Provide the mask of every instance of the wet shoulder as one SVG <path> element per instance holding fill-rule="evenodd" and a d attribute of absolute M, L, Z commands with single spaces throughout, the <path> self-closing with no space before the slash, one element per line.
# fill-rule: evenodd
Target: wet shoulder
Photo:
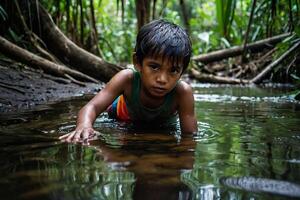
<path fill-rule="evenodd" d="M 124 94 L 126 98 L 130 97 L 131 96 L 132 86 L 133 81 L 134 77 L 134 71 L 131 69 L 125 69 L 119 72 L 123 75 L 122 76 L 125 80 L 125 85 Z"/>
<path fill-rule="evenodd" d="M 193 102 L 193 92 L 192 88 L 189 84 L 184 81 L 179 81 L 176 87 L 175 91 L 175 99 L 176 107 L 178 108 L 181 104 L 185 104 L 191 102 Z"/>
<path fill-rule="evenodd" d="M 177 85 L 176 86 L 176 90 L 175 88 L 176 93 L 176 97 L 181 97 L 188 94 L 192 94 L 193 92 L 192 88 L 189 84 L 184 81 L 179 81 Z"/>

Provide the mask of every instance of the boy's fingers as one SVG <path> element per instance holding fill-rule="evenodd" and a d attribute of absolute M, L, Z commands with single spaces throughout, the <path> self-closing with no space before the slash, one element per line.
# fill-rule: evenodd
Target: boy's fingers
<path fill-rule="evenodd" d="M 81 129 L 80 131 L 76 131 L 73 137 L 73 141 L 78 142 L 80 139 L 80 137 L 83 131 Z"/>
<path fill-rule="evenodd" d="M 72 131 L 72 132 L 65 134 L 59 137 L 60 140 L 62 140 L 66 138 L 71 134 L 76 131 Z"/>
<path fill-rule="evenodd" d="M 59 137 L 59 139 L 68 142 L 79 142 L 83 141 L 83 142 L 87 141 L 92 137 L 96 135 L 94 130 L 92 129 L 82 129 L 84 130 L 74 131 L 73 131 L 69 133 L 63 135 Z"/>
<path fill-rule="evenodd" d="M 72 139 L 76 133 L 76 131 L 72 131 L 74 132 L 69 133 L 68 137 L 66 139 L 67 142 L 71 142 L 72 140 Z"/>
<path fill-rule="evenodd" d="M 86 130 L 84 130 L 82 136 L 83 141 L 87 140 L 90 134 L 90 131 Z"/>
<path fill-rule="evenodd" d="M 71 135 L 74 134 L 75 131 L 72 131 L 72 132 L 65 134 L 59 137 L 58 139 L 63 140 L 67 138 Z"/>

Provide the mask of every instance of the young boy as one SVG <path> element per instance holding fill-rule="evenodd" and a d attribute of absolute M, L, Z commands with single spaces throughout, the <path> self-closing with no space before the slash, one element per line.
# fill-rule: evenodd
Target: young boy
<path fill-rule="evenodd" d="M 109 115 L 121 120 L 128 121 L 139 124 L 147 123 L 152 125 L 173 122 L 179 114 L 180 125 L 182 133 L 192 133 L 197 131 L 197 123 L 194 111 L 194 101 L 192 89 L 187 83 L 179 80 L 189 63 L 191 55 L 191 42 L 186 32 L 180 27 L 164 20 L 156 20 L 142 27 L 137 36 L 135 51 L 133 55 L 133 63 L 137 71 L 129 69 L 125 69 L 116 74 L 98 94 L 80 110 L 78 116 L 76 130 L 59 138 L 68 142 L 76 142 L 87 141 L 90 137 L 94 135 L 93 123 L 98 115 L 106 110 L 108 111 Z"/>

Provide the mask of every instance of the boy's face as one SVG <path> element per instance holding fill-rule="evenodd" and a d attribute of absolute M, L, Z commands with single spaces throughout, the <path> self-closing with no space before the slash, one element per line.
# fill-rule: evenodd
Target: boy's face
<path fill-rule="evenodd" d="M 180 78 L 183 70 L 182 65 L 174 66 L 170 60 L 166 58 L 164 59 L 160 56 L 155 57 L 148 57 L 144 58 L 142 64 L 136 63 L 136 67 L 139 71 L 141 75 L 142 89 L 149 95 L 156 97 L 164 97 L 168 93 L 175 87 L 177 82 Z"/>

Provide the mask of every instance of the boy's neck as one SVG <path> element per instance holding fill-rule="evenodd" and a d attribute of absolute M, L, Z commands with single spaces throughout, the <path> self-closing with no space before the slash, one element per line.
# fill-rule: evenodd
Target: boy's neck
<path fill-rule="evenodd" d="M 164 103 L 165 97 L 166 96 L 160 97 L 155 97 L 149 94 L 143 90 L 141 90 L 140 93 L 140 103 L 144 106 L 150 108 L 156 108 L 160 106 Z"/>

